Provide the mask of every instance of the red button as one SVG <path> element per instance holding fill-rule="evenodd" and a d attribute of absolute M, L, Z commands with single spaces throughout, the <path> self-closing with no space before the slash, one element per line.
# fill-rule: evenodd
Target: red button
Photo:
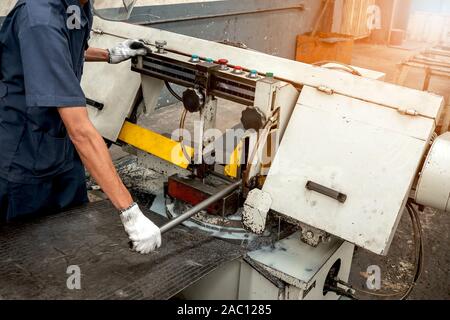
<path fill-rule="evenodd" d="M 240 66 L 235 66 L 234 69 L 236 71 L 241 71 L 244 69 Z"/>
<path fill-rule="evenodd" d="M 229 61 L 226 59 L 219 59 L 218 62 L 220 65 L 227 65 Z"/>

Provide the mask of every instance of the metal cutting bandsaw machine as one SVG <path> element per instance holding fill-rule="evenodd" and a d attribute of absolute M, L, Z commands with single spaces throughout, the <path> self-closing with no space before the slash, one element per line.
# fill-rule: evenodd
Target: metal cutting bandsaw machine
<path fill-rule="evenodd" d="M 437 137 L 434 132 L 444 102 L 442 97 L 386 83 L 372 78 L 381 78 L 377 73 L 335 65 L 317 67 L 252 51 L 150 28 L 96 19 L 90 44 L 94 47 L 108 47 L 124 39 L 141 39 L 147 44 L 148 54 L 123 65 L 87 64 L 82 85 L 88 99 L 90 117 L 105 139 L 120 145 L 131 147 L 147 157 L 146 165 L 151 169 L 179 168 L 179 173 L 169 176 L 165 191 L 168 216 L 173 218 L 166 231 L 182 221 L 189 227 L 208 231 L 222 238 L 249 241 L 275 233 L 280 236 L 273 245 L 248 251 L 253 263 L 243 260 L 231 266 L 218 269 L 186 291 L 187 298 L 221 298 L 212 293 L 211 283 L 230 274 L 240 274 L 239 299 L 335 299 L 341 293 L 338 282 L 345 283 L 348 279 L 355 245 L 380 255 L 387 254 L 400 219 L 408 201 L 450 212 L 450 133 Z M 147 116 L 153 116 L 163 86 L 183 86 L 183 103 L 187 113 L 199 113 L 201 121 L 200 135 L 191 141 L 169 138 L 137 124 L 144 104 Z M 217 113 L 221 99 L 244 105 L 239 134 L 219 137 L 208 134 L 216 127 Z M 220 291 L 226 298 L 228 290 L 237 290 L 224 286 Z M 192 219 L 186 221 L 186 209 Z M 281 290 L 278 282 L 285 283 Z"/>

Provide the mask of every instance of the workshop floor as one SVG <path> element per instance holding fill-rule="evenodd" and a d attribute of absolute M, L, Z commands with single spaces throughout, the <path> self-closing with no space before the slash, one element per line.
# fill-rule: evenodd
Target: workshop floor
<path fill-rule="evenodd" d="M 425 270 L 418 284 L 412 294 L 410 299 L 450 299 L 450 214 L 435 211 L 427 208 L 421 216 L 425 235 Z M 377 265 L 381 268 L 382 276 L 382 287 L 385 292 L 394 291 L 403 291 L 406 287 L 412 276 L 414 265 L 412 233 L 408 215 L 404 214 L 390 251 L 388 257 L 380 257 L 358 248 L 355 254 L 350 281 L 356 288 L 365 289 L 367 267 Z M 386 81 L 393 82 L 397 70 L 396 65 L 416 52 L 412 51 L 359 43 L 354 47 L 353 65 L 387 73 Z M 145 120 L 141 125 L 147 126 L 164 134 L 169 134 L 177 127 L 181 110 L 181 105 L 176 105 L 160 111 L 159 121 Z M 241 110 L 235 104 L 222 102 L 221 113 L 218 118 L 223 128 L 229 128 L 239 121 Z M 441 95 L 448 97 L 450 93 L 450 80 L 432 78 L 430 90 Z M 410 72 L 405 85 L 412 88 L 421 89 L 424 77 L 422 72 Z M 112 147 L 112 156 L 117 159 L 125 155 L 120 149 Z M 192 119 L 188 119 L 187 128 L 191 127 Z M 371 298 L 380 299 L 380 297 L 361 296 L 365 298 Z M 422 49 L 423 45 L 418 44 L 417 49 Z"/>

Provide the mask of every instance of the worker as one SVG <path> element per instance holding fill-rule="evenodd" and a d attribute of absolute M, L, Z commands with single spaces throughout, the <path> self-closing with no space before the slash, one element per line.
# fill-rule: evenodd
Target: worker
<path fill-rule="evenodd" d="M 51 214 L 88 202 L 84 165 L 117 209 L 135 251 L 146 255 L 161 246 L 161 234 L 159 228 L 143 214 L 122 182 L 116 171 L 104 140 L 89 120 L 86 108 L 86 100 L 80 85 L 84 61 L 102 61 L 116 64 L 148 52 L 140 41 L 128 40 L 109 50 L 87 47 L 93 19 L 94 0 L 19 0 L 5 20 L 0 32 L 0 216 L 3 223 L 25 217 Z M 72 20 L 78 11 L 80 16 Z M 97 81 L 102 81 L 100 74 Z"/>

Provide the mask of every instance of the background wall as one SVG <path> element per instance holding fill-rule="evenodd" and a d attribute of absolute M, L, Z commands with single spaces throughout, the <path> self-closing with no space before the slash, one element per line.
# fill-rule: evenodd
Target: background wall
<path fill-rule="evenodd" d="M 421 0 L 413 0 L 411 14 L 407 34 L 409 40 L 433 43 L 447 42 L 450 41 L 450 0 L 429 0 L 425 1 Z"/>
<path fill-rule="evenodd" d="M 228 40 L 235 43 L 243 43 L 250 48 L 267 53 L 293 59 L 295 54 L 296 35 L 311 31 L 321 4 L 319 0 L 285 0 L 281 1 L 265 0 L 228 0 L 226 1 L 211 1 L 191 3 L 182 2 L 169 5 L 159 5 L 138 7 L 131 18 L 130 22 L 147 25 L 157 28 L 208 40 L 217 41 Z M 302 4 L 305 10 L 299 9 Z"/>
<path fill-rule="evenodd" d="M 227 0 L 223 1 L 203 0 L 138 0 L 137 6 L 129 22 L 145 25 L 186 35 L 214 41 L 221 41 L 226 40 L 243 43 L 253 49 L 271 54 L 293 59 L 295 58 L 296 36 L 312 30 L 313 22 L 317 17 L 322 1 L 316 0 Z M 18 0 L 0 0 L 0 16 L 4 16 Z M 109 0 L 103 0 L 104 4 L 113 2 Z M 299 10 L 302 5 L 305 10 Z"/>
<path fill-rule="evenodd" d="M 424 11 L 436 13 L 450 13 L 450 1 L 446 0 L 413 0 L 412 9 L 414 11 Z"/>
<path fill-rule="evenodd" d="M 370 31 L 367 26 L 368 16 L 368 8 L 377 2 L 374 0 L 335 0 L 333 23 L 333 32 L 340 33 L 353 36 L 357 39 L 364 38 L 370 35 Z"/>

